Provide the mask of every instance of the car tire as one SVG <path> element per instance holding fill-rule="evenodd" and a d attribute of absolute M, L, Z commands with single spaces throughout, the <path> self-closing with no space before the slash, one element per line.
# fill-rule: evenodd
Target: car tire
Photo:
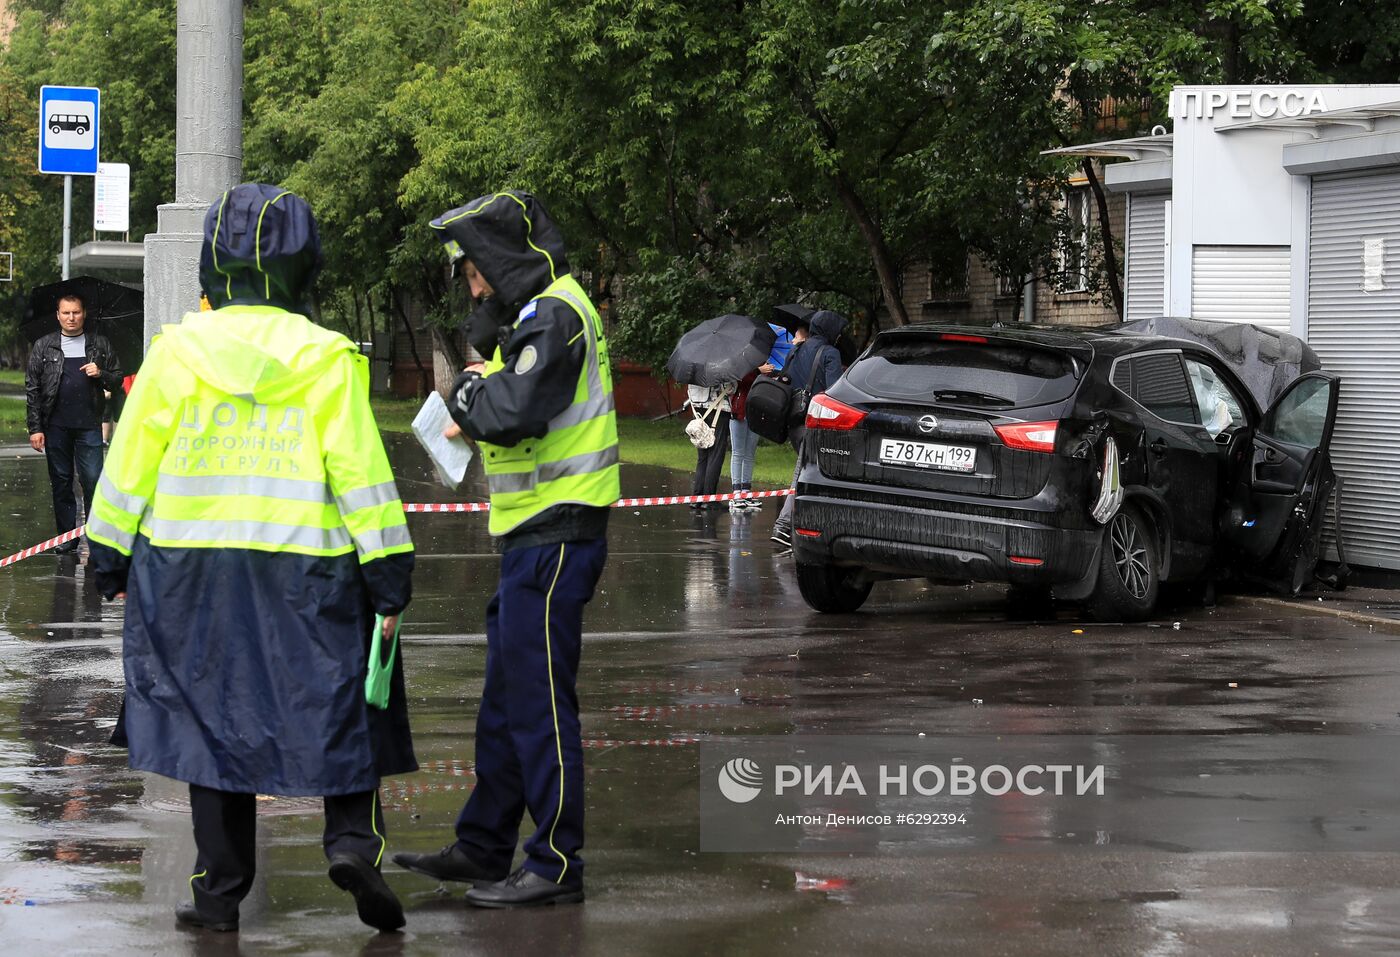
<path fill-rule="evenodd" d="M 1116 513 L 1104 530 L 1097 584 L 1087 603 L 1089 614 L 1099 621 L 1141 621 L 1150 617 L 1155 609 L 1160 585 L 1157 541 L 1151 525 L 1137 509 L 1125 506 Z"/>
<path fill-rule="evenodd" d="M 851 613 L 860 608 L 869 596 L 873 583 L 867 580 L 863 582 L 859 580 L 861 569 L 814 563 L 796 562 L 796 574 L 800 592 L 810 608 L 823 613 Z"/>

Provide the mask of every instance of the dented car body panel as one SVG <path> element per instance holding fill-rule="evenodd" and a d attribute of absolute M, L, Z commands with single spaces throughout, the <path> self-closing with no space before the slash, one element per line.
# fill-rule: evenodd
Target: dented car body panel
<path fill-rule="evenodd" d="M 1230 363 L 1203 342 L 1132 331 L 923 325 L 885 331 L 820 400 L 843 412 L 809 424 L 797 486 L 794 551 L 798 565 L 834 566 L 866 580 L 920 576 L 947 582 L 993 581 L 1054 590 L 1058 596 L 1082 600 L 1099 588 L 1109 527 L 1125 509 L 1133 514 L 1134 530 L 1152 539 L 1138 559 L 1151 555 L 1154 583 L 1214 577 L 1240 567 L 1292 583 L 1316 543 L 1334 479 L 1326 453 L 1336 406 L 1337 377 L 1314 371 L 1294 381 L 1272 409 L 1263 409 Z"/>

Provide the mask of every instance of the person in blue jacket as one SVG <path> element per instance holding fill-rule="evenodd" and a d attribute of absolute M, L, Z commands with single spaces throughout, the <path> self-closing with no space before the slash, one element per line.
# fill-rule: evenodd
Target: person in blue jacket
<path fill-rule="evenodd" d="M 840 378 L 844 371 L 837 343 L 847 324 L 846 317 L 831 310 L 820 310 L 812 315 L 810 321 L 810 335 L 789 356 L 786 372 L 791 376 L 795 391 L 806 389 L 811 396 L 823 392 Z M 786 496 L 770 539 L 784 548 L 791 547 L 792 523 L 796 496 Z M 804 424 L 797 424 L 789 431 L 789 442 L 798 453 L 798 461 L 794 469 L 793 484 L 794 488 L 801 465 L 801 444 L 806 432 Z"/>
<path fill-rule="evenodd" d="M 776 337 L 766 363 L 740 381 L 735 399 L 731 400 L 729 425 L 731 454 L 730 459 L 732 492 L 747 493 L 751 491 L 756 449 L 760 437 L 749 428 L 744 413 L 744 402 L 749 387 L 757 376 L 782 369 L 795 344 L 794 335 L 782 326 L 769 323 Z M 761 499 L 740 497 L 730 501 L 730 512 L 744 512 L 761 509 Z"/>

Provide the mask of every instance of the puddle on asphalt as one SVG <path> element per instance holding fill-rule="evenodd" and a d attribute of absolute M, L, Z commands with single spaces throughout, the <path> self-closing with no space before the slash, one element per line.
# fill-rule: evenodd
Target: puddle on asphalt
<path fill-rule="evenodd" d="M 1164 627 L 1081 626 L 1066 613 L 1045 621 L 1011 621 L 999 588 L 947 589 L 911 582 L 878 586 L 866 614 L 826 618 L 807 611 L 787 566 L 767 540 L 774 505 L 753 516 L 674 508 L 616 510 L 612 521 L 609 565 L 588 615 L 580 684 L 588 780 L 589 904 L 531 916 L 468 913 L 457 896 L 389 865 L 385 871 L 410 910 L 408 936 L 379 940 L 355 922 L 348 899 L 324 878 L 319 800 L 282 798 L 259 803 L 259 879 L 244 909 L 241 941 L 228 953 L 487 952 L 504 948 L 558 953 L 769 953 L 775 944 L 841 950 L 857 941 L 922 939 L 931 913 L 1022 911 L 1021 897 L 1077 915 L 1081 898 L 1103 908 L 1171 907 L 1177 899 L 1150 867 L 1139 886 L 1107 893 L 1074 890 L 1078 878 L 1049 864 L 1040 879 L 1029 864 L 990 886 L 969 888 L 932 879 L 917 858 L 888 857 L 857 875 L 816 854 L 797 864 L 774 855 L 710 855 L 697 853 L 697 744 L 712 735 L 1255 732 L 1317 724 L 1395 726 L 1394 664 L 1383 641 L 1343 621 L 1255 616 L 1242 608 L 1173 610 Z M 42 555 L 0 571 L 0 936 L 22 952 L 63 940 L 66 952 L 203 952 L 203 937 L 176 932 L 170 911 L 183 894 L 193 856 L 184 785 L 126 770 L 124 752 L 107 743 L 121 694 L 120 606 L 102 604 L 77 559 Z M 498 570 L 482 515 L 410 515 L 420 559 L 403 647 L 420 772 L 383 782 L 390 850 L 439 848 L 472 784 L 472 728 L 483 675 L 482 616 Z M 0 514 L 11 513 L 0 544 L 6 554 L 51 534 L 47 481 L 38 457 L 0 458 Z M 409 439 L 393 437 L 391 447 L 406 501 L 450 501 Z M 626 468 L 626 494 L 683 493 L 689 477 L 656 469 Z M 1400 941 L 1393 929 L 1352 914 L 1347 932 L 1358 939 Z M 881 908 L 924 900 L 882 929 Z"/>

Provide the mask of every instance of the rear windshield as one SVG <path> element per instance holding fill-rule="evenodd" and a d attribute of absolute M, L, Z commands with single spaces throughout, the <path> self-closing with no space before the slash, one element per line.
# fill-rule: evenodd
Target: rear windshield
<path fill-rule="evenodd" d="M 1070 356 L 1057 350 L 1015 343 L 970 343 L 944 340 L 938 337 L 903 334 L 878 338 L 869 355 L 854 365 L 846 375 L 851 384 L 877 398 L 928 401 L 992 410 L 1044 405 L 1070 398 L 1078 382 L 1076 365 Z"/>

